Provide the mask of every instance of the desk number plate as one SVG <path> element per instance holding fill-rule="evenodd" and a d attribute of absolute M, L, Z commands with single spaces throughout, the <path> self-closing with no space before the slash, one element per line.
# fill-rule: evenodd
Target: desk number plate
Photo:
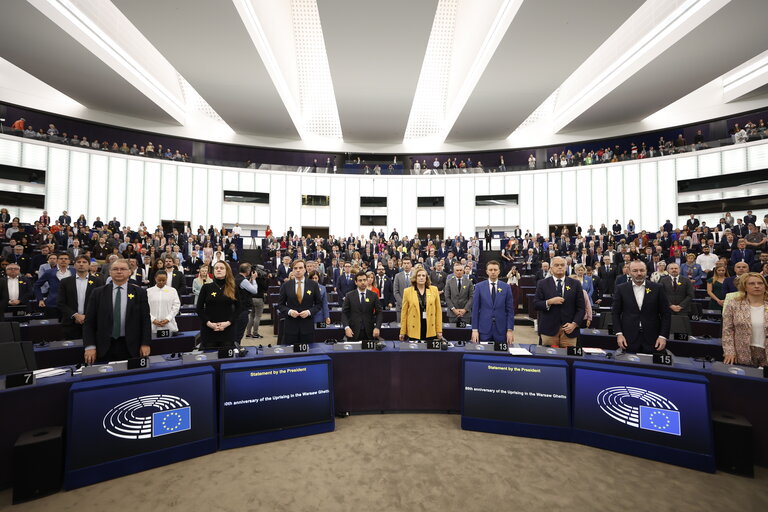
<path fill-rule="evenodd" d="M 5 384 L 7 389 L 34 384 L 35 380 L 34 373 L 30 371 L 31 372 L 26 372 L 7 375 Z"/>
<path fill-rule="evenodd" d="M 674 333 L 673 338 L 674 340 L 679 341 L 688 341 L 689 339 L 689 334 L 685 333 Z"/>
<path fill-rule="evenodd" d="M 299 343 L 301 344 L 294 344 L 293 347 L 293 352 L 296 353 L 304 353 L 308 352 L 309 348 L 308 344 L 304 343 Z"/>
<path fill-rule="evenodd" d="M 567 347 L 567 355 L 572 356 L 582 357 L 584 355 L 582 347 L 569 347 L 571 346 Z"/>
<path fill-rule="evenodd" d="M 427 341 L 427 349 L 430 350 L 440 350 L 441 348 L 441 341 L 436 339 L 434 340 Z"/>
<path fill-rule="evenodd" d="M 218 354 L 218 359 L 222 359 L 233 358 L 235 355 L 235 351 L 234 347 L 229 347 L 231 348 L 223 348 L 219 349 Z"/>
<path fill-rule="evenodd" d="M 376 345 L 376 341 L 374 340 L 363 340 L 361 343 L 361 349 L 364 350 L 375 350 Z"/>
<path fill-rule="evenodd" d="M 672 356 L 668 354 L 653 354 L 653 363 L 656 364 L 668 366 L 672 366 L 673 362 Z"/>
<path fill-rule="evenodd" d="M 506 352 L 508 349 L 508 344 L 505 342 L 494 342 L 494 351 L 499 351 Z"/>
<path fill-rule="evenodd" d="M 168 329 L 161 329 L 156 331 L 156 334 L 158 338 L 166 338 L 170 337 L 170 330 Z"/>
<path fill-rule="evenodd" d="M 134 369 L 141 369 L 149 367 L 149 357 L 140 357 L 138 358 L 129 359 L 127 363 L 127 369 L 131 370 Z"/>

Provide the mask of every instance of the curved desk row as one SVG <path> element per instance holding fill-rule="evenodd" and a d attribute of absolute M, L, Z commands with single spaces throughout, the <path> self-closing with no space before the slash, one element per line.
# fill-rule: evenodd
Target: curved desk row
<path fill-rule="evenodd" d="M 319 344 L 311 345 L 309 354 L 329 355 L 332 359 L 335 411 L 352 413 L 407 411 L 435 411 L 455 413 L 461 409 L 462 385 L 462 359 L 470 351 L 461 346 L 451 347 L 447 350 L 405 349 L 389 341 L 385 350 L 338 350 L 338 346 Z M 301 357 L 307 354 L 289 354 L 291 347 L 281 348 L 282 354 L 265 354 L 254 347 L 248 347 L 246 358 L 201 361 L 196 363 L 184 363 L 180 360 L 155 356 L 149 369 L 116 373 L 106 376 L 62 375 L 40 379 L 33 385 L 0 391 L 0 407 L 6 420 L 0 423 L 0 469 L 0 488 L 9 485 L 11 453 L 14 443 L 21 433 L 37 428 L 66 424 L 69 389 L 74 383 L 118 377 L 122 375 L 208 365 L 218 369 L 222 363 L 267 360 L 278 357 Z M 768 392 L 768 379 L 756 376 L 756 370 L 746 369 L 745 375 L 733 375 L 720 363 L 703 363 L 687 358 L 675 358 L 673 367 L 663 367 L 671 371 L 704 376 L 709 382 L 712 409 L 726 411 L 746 417 L 753 424 L 755 459 L 760 464 L 768 464 L 768 410 L 761 406 L 760 398 Z M 530 350 L 540 357 L 563 361 L 571 366 L 575 361 L 586 360 L 608 366 L 652 367 L 642 362 L 622 361 L 606 359 L 605 355 L 571 357 L 558 350 L 551 355 L 546 347 L 530 346 Z M 486 355 L 502 362 L 524 363 L 525 357 L 510 356 L 507 352 L 492 352 L 492 346 L 484 345 Z"/>

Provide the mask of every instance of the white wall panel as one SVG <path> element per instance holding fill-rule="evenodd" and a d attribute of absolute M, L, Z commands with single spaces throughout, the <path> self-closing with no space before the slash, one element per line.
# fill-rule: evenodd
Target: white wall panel
<path fill-rule="evenodd" d="M 490 195 L 489 188 L 489 176 L 483 175 L 475 175 L 476 182 L 475 185 L 476 195 Z"/>
<path fill-rule="evenodd" d="M 44 145 L 27 143 L 24 143 L 22 149 L 22 167 L 31 169 L 44 170 L 47 168 L 47 163 L 48 147 Z"/>
<path fill-rule="evenodd" d="M 162 177 L 160 185 L 161 189 L 160 200 L 161 201 L 160 210 L 161 219 L 166 220 L 175 220 L 177 205 L 178 188 L 177 187 L 177 167 L 173 164 L 163 164 L 161 174 Z M 235 174 L 235 184 L 237 184 L 237 174 Z"/>
<path fill-rule="evenodd" d="M 331 208 L 325 208 L 317 208 L 315 212 L 315 222 L 314 226 L 321 227 L 330 227 Z M 310 225 L 305 223 L 304 225 Z"/>
<path fill-rule="evenodd" d="M 156 162 L 146 162 L 144 166 L 144 190 L 143 213 L 141 218 L 152 233 L 154 226 L 160 224 L 160 206 L 161 190 L 160 186 L 161 178 L 161 165 Z M 207 228 L 206 222 L 209 217 L 206 215 L 202 220 L 203 225 Z"/>
<path fill-rule="evenodd" d="M 692 179 L 698 177 L 697 166 L 698 156 L 689 156 L 687 157 L 679 157 L 671 160 L 676 163 L 676 172 L 679 179 Z"/>
<path fill-rule="evenodd" d="M 675 161 L 674 159 L 667 159 L 658 161 L 658 188 L 659 192 L 658 197 L 659 209 L 658 224 L 661 225 L 669 218 L 674 224 L 674 219 L 677 218 L 677 185 L 676 187 L 677 179 Z"/>
<path fill-rule="evenodd" d="M 445 194 L 446 186 L 446 182 L 451 183 L 455 181 L 456 176 L 447 176 L 441 180 L 436 180 L 428 179 L 429 185 L 430 196 L 442 196 Z M 424 183 L 424 179 L 419 179 L 420 183 Z M 418 188 L 426 188 L 421 185 Z"/>
<path fill-rule="evenodd" d="M 610 223 L 613 219 L 608 220 L 608 199 L 607 176 L 607 168 L 597 168 L 592 170 L 592 219 L 595 221 L 590 223 L 594 224 L 597 229 L 601 223 L 606 223 L 610 230 Z"/>
<path fill-rule="evenodd" d="M 548 207 L 547 212 L 548 224 L 560 224 L 564 222 L 563 215 L 563 173 L 557 172 L 551 172 L 547 174 L 547 183 L 544 191 L 540 191 L 537 185 L 537 197 L 541 197 L 545 193 L 549 202 L 547 202 Z"/>
<path fill-rule="evenodd" d="M 239 179 L 239 171 L 231 170 L 227 170 L 222 172 L 222 182 L 223 190 L 234 190 L 232 191 L 240 190 Z"/>
<path fill-rule="evenodd" d="M 445 221 L 443 225 L 446 233 L 458 233 L 462 231 L 462 221 L 460 213 L 461 207 L 461 200 L 462 196 L 466 197 L 468 201 L 474 197 L 464 196 L 463 190 L 460 190 L 461 181 L 461 177 L 457 176 L 447 180 L 442 195 L 445 199 L 445 208 L 450 214 L 444 217 Z"/>
<path fill-rule="evenodd" d="M 746 163 L 746 148 L 741 147 L 736 149 L 728 150 L 722 152 L 722 164 L 723 174 L 743 172 L 747 170 Z M 681 179 L 679 175 L 678 173 L 678 179 Z"/>
<path fill-rule="evenodd" d="M 506 174 L 505 179 L 504 190 L 505 194 L 518 194 L 520 189 L 520 179 L 518 173 L 511 173 L 507 175 Z"/>
<path fill-rule="evenodd" d="M 270 179 L 271 174 L 255 174 L 254 192 L 269 193 L 271 192 L 270 187 L 271 180 Z"/>
<path fill-rule="evenodd" d="M 564 171 L 562 174 L 561 204 L 562 210 L 562 218 L 561 222 L 566 223 L 576 223 L 578 218 L 577 211 L 577 202 L 581 199 L 577 196 L 576 173 L 575 171 Z"/>
<path fill-rule="evenodd" d="M 109 157 L 109 171 L 107 181 L 108 203 L 106 213 L 106 218 L 111 219 L 115 217 L 123 223 L 125 223 L 126 215 L 126 203 L 130 197 L 126 186 L 127 172 L 127 159 L 118 157 Z M 175 195 L 172 202 L 176 201 Z"/>
<path fill-rule="evenodd" d="M 711 152 L 713 153 L 708 153 L 698 156 L 698 177 L 704 177 L 713 176 L 721 174 L 721 152 Z"/>
<path fill-rule="evenodd" d="M 0 164 L 6 165 L 17 166 L 21 166 L 21 142 L 17 140 L 10 140 L 2 138 L 4 139 L 0 139 Z"/>
<path fill-rule="evenodd" d="M 238 208 L 237 218 L 234 220 L 242 226 L 247 225 L 256 225 L 255 214 L 255 210 L 253 205 L 247 204 L 239 205 Z"/>
<path fill-rule="evenodd" d="M 748 170 L 759 170 L 768 168 L 768 143 L 759 144 L 753 145 L 747 148 Z M 2 151 L 2 146 L 0 146 L 0 151 Z"/>
<path fill-rule="evenodd" d="M 577 222 L 582 226 L 586 228 L 590 224 L 594 224 L 592 216 L 592 172 L 587 168 L 582 168 L 577 171 L 576 181 L 576 192 L 573 199 L 576 204 L 577 212 Z M 600 226 L 595 226 L 596 229 Z"/>
<path fill-rule="evenodd" d="M 124 223 L 136 229 L 141 221 L 145 220 L 143 215 L 144 193 L 144 160 L 127 159 L 127 184 L 126 191 L 128 199 L 126 203 L 126 215 Z"/>
<path fill-rule="evenodd" d="M 254 191 L 255 173 L 248 171 L 239 171 L 239 184 L 238 191 L 245 191 L 250 192 Z"/>
<path fill-rule="evenodd" d="M 98 216 L 102 216 L 102 221 L 106 217 L 108 192 L 107 188 L 108 172 L 108 158 L 106 155 L 92 154 L 90 160 L 88 208 L 83 207 L 83 211 L 77 211 L 78 205 L 73 205 L 74 211 L 71 211 L 73 220 L 77 218 L 83 212 L 88 220 L 94 219 Z"/>
<path fill-rule="evenodd" d="M 173 219 L 183 221 L 191 221 L 192 217 L 193 187 L 193 171 L 191 167 L 187 166 L 177 166 L 177 189 L 178 191 L 176 203 L 176 211 Z"/>
<path fill-rule="evenodd" d="M 650 232 L 655 232 L 662 223 L 659 222 L 658 187 L 658 183 L 657 166 L 656 162 L 643 162 L 640 166 L 640 180 L 641 186 L 640 191 L 641 203 L 640 210 L 635 219 L 636 226 L 641 230 L 646 230 Z"/>
<path fill-rule="evenodd" d="M 51 148 L 49 154 L 49 165 L 46 175 L 46 208 L 49 212 L 50 216 L 67 208 L 68 204 L 69 188 L 70 181 L 69 172 L 69 161 L 70 153 L 67 149 Z M 4 142 L 0 139 L 0 143 Z"/>
<path fill-rule="evenodd" d="M 206 227 L 210 224 L 207 222 L 208 216 L 208 208 L 210 203 L 216 203 L 213 197 L 209 202 L 208 193 L 208 172 L 207 168 L 193 167 L 192 189 L 193 187 L 192 203 L 191 226 L 194 233 L 200 225 Z M 269 180 L 269 176 L 265 176 L 266 180 Z"/>
<path fill-rule="evenodd" d="M 403 182 L 402 187 L 402 201 L 401 222 L 397 225 L 390 224 L 391 227 L 397 227 L 401 236 L 413 237 L 417 227 L 416 217 L 412 214 L 417 210 L 417 193 L 419 180 L 424 178 L 415 178 L 402 178 Z"/>
<path fill-rule="evenodd" d="M 607 221 L 613 223 L 617 218 L 622 226 L 626 226 L 626 221 L 624 213 L 623 194 L 624 196 L 623 181 L 623 175 L 621 166 L 614 166 L 607 169 Z"/>
<path fill-rule="evenodd" d="M 451 187 L 461 194 L 462 200 L 457 201 L 458 209 L 459 231 L 464 233 L 465 237 L 469 237 L 475 234 L 476 230 L 482 226 L 481 232 L 487 223 L 487 219 L 483 221 L 475 218 L 476 207 L 473 199 L 475 196 L 475 184 L 474 177 L 469 177 L 463 176 L 455 180 L 455 185 Z"/>
<path fill-rule="evenodd" d="M 300 191 L 301 195 L 318 195 L 316 187 L 316 180 L 315 175 L 304 175 L 302 178 Z"/>
<path fill-rule="evenodd" d="M 534 173 L 534 184 L 532 198 L 533 202 L 532 206 L 533 210 L 533 221 L 531 228 L 533 233 L 547 233 L 550 222 L 549 210 L 550 204 L 550 199 L 548 189 L 548 173 Z"/>
<path fill-rule="evenodd" d="M 622 225 L 626 225 L 631 218 L 637 227 L 641 219 L 640 200 L 641 196 L 640 173 L 639 164 L 629 164 L 622 166 L 623 176 L 624 208 L 624 212 L 625 218 L 619 217 L 622 221 Z"/>
<path fill-rule="evenodd" d="M 235 222 L 238 222 L 239 214 L 239 205 L 235 203 L 225 202 L 222 208 L 222 220 L 225 225 L 234 225 Z"/>
<path fill-rule="evenodd" d="M 520 224 L 523 230 L 528 229 L 533 229 L 534 217 L 536 212 L 535 208 L 538 208 L 537 204 L 537 199 L 534 194 L 534 174 L 526 173 L 520 176 L 519 208 L 520 210 Z M 479 232 L 487 225 L 487 220 L 483 220 L 482 222 L 476 223 Z"/>

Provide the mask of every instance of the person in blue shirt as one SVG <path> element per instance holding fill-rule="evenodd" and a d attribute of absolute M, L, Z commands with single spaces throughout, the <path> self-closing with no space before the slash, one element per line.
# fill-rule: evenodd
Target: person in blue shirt
<path fill-rule="evenodd" d="M 701 288 L 705 278 L 706 278 L 706 274 L 698 263 L 696 263 L 696 255 L 690 252 L 686 257 L 686 262 L 681 265 L 680 270 L 680 274 L 688 278 L 695 288 Z"/>
<path fill-rule="evenodd" d="M 320 274 L 315 270 L 309 271 L 308 277 L 318 283 L 320 291 L 321 303 L 321 308 L 315 315 L 313 319 L 315 324 L 322 323 L 329 325 L 331 324 L 329 309 L 328 298 L 325 285 L 320 284 Z"/>
<path fill-rule="evenodd" d="M 594 284 L 592 276 L 588 275 L 586 271 L 586 266 L 582 264 L 577 264 L 574 268 L 574 274 L 569 276 L 580 281 L 582 285 L 582 289 L 587 292 L 591 305 L 594 306 L 594 300 L 593 296 L 594 292 Z"/>

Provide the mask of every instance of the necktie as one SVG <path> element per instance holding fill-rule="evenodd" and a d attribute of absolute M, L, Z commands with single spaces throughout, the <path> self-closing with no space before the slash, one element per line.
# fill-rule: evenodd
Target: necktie
<path fill-rule="evenodd" d="M 303 295 L 302 290 L 302 285 L 301 281 L 297 281 L 297 288 L 296 292 L 297 298 L 298 303 L 301 304 Z"/>
<path fill-rule="evenodd" d="M 493 282 L 491 284 L 491 294 L 492 300 L 495 304 L 495 302 L 497 291 L 496 284 L 497 283 Z"/>
<path fill-rule="evenodd" d="M 674 278 L 673 279 L 673 285 L 676 286 L 678 285 L 678 278 L 676 277 Z"/>
<path fill-rule="evenodd" d="M 562 280 L 558 278 L 557 283 L 557 294 L 562 297 L 563 293 Z"/>
<path fill-rule="evenodd" d="M 363 303 L 365 302 L 365 294 L 366 293 L 362 292 L 360 294 L 360 302 Z"/>
<path fill-rule="evenodd" d="M 122 302 L 121 295 L 122 286 L 118 286 L 114 302 L 113 321 L 112 338 L 116 339 L 120 337 L 121 333 L 121 300 Z"/>

